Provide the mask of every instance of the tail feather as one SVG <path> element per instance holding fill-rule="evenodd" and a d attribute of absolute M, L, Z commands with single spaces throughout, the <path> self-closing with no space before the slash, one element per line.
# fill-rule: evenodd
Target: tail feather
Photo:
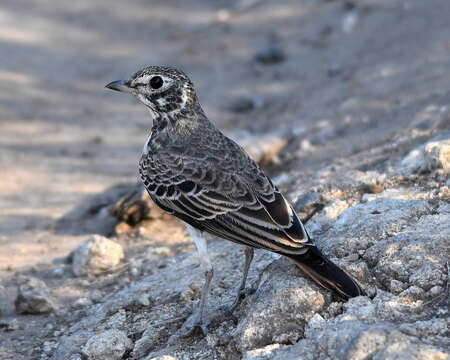
<path fill-rule="evenodd" d="M 360 286 L 351 276 L 328 259 L 315 247 L 311 247 L 305 254 L 299 255 L 293 255 L 289 256 L 303 272 L 304 272 L 314 281 L 319 285 L 331 291 L 341 298 L 347 300 L 352 297 L 360 296 L 366 294 Z"/>

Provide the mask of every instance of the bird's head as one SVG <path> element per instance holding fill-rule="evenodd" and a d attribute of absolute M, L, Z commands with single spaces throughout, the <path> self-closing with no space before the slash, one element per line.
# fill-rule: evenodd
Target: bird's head
<path fill-rule="evenodd" d="M 157 66 L 149 66 L 137 72 L 127 80 L 120 80 L 114 81 L 106 85 L 106 88 L 135 95 L 150 111 L 154 118 L 168 115 L 176 116 L 189 116 L 196 112 L 201 111 L 200 105 L 198 103 L 193 84 L 187 76 L 183 72 L 171 67 Z"/>

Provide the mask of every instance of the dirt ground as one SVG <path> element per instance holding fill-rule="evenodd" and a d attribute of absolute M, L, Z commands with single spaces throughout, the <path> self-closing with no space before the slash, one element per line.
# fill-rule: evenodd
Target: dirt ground
<path fill-rule="evenodd" d="M 18 330 L 0 333 L 0 359 L 39 359 L 43 342 L 60 326 L 55 316 L 15 314 L 14 305 L 19 278 L 31 274 L 45 280 L 62 306 L 92 291 L 80 280 L 61 270 L 68 254 L 87 238 L 87 232 L 55 231 L 56 221 L 84 200 L 117 184 L 137 182 L 137 162 L 151 125 L 149 115 L 134 99 L 104 90 L 105 83 L 128 76 L 145 65 L 162 64 L 178 66 L 188 73 L 196 85 L 200 99 L 209 117 L 230 135 L 240 131 L 261 134 L 279 131 L 304 135 L 311 145 L 284 152 L 280 163 L 270 169 L 275 176 L 291 168 L 305 169 L 298 179 L 289 182 L 303 188 L 313 185 L 310 174 L 335 162 L 360 153 L 369 154 L 372 147 L 386 143 L 407 128 L 426 128 L 428 120 L 442 107 L 450 104 L 450 2 L 446 0 L 300 0 L 246 0 L 190 1 L 160 0 L 98 1 L 2 0 L 0 7 L 0 321 L 18 319 Z M 149 246 L 169 245 L 173 253 L 194 249 L 181 226 L 174 220 L 158 220 L 146 228 L 146 238 L 118 238 L 129 256 Z M 255 59 L 257 53 L 281 48 L 284 57 L 280 62 L 265 64 Z M 259 105 L 249 111 L 233 111 L 232 103 L 244 97 L 253 99 Z M 393 149 L 388 155 L 406 153 L 418 140 L 411 137 L 411 143 L 403 149 Z M 374 158 L 366 160 L 362 156 L 360 168 L 366 170 L 374 164 Z"/>

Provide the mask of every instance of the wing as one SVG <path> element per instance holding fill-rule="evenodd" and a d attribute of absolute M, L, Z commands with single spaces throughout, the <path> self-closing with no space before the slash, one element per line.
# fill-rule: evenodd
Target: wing
<path fill-rule="evenodd" d="M 151 197 L 160 207 L 194 226 L 217 236 L 236 242 L 285 254 L 303 254 L 311 243 L 302 223 L 291 206 L 260 168 L 238 145 L 224 137 L 214 140 L 214 146 L 209 146 L 207 150 L 189 146 L 188 150 L 175 147 L 150 155 L 143 156 L 140 163 L 141 178 Z M 222 145 L 220 141 L 227 142 Z"/>

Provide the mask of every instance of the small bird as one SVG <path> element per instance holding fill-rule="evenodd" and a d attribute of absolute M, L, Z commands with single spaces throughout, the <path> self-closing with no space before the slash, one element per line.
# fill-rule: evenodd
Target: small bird
<path fill-rule="evenodd" d="M 174 68 L 162 66 L 149 66 L 137 72 L 128 80 L 119 80 L 107 84 L 106 88 L 133 94 L 146 106 L 154 120 L 150 135 L 144 146 L 139 165 L 140 177 L 150 196 L 159 207 L 185 222 L 191 236 L 195 242 L 206 277 L 198 310 L 193 316 L 190 328 L 201 327 L 205 333 L 208 327 L 204 322 L 204 310 L 213 274 L 213 267 L 207 253 L 207 245 L 202 233 L 206 232 L 216 236 L 245 246 L 245 261 L 242 278 L 237 295 L 229 310 L 233 311 L 238 305 L 244 293 L 248 271 L 253 258 L 253 248 L 268 250 L 288 257 L 315 282 L 345 300 L 365 293 L 354 279 L 324 256 L 316 246 L 292 207 L 271 180 L 237 143 L 228 138 L 209 121 L 199 102 L 192 82 L 185 73 Z"/>

